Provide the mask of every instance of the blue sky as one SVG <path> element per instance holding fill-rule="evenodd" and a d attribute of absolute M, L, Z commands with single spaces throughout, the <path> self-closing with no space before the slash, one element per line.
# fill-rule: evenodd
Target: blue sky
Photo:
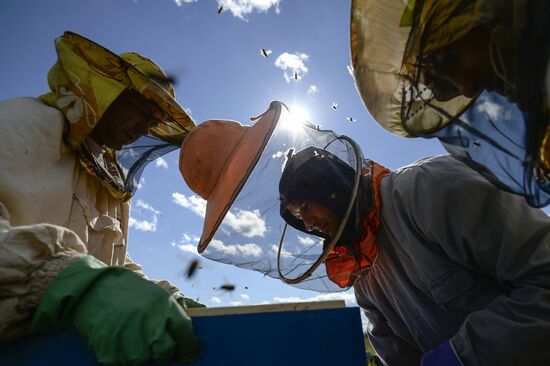
<path fill-rule="evenodd" d="M 197 123 L 210 119 L 233 119 L 249 125 L 249 118 L 264 111 L 273 99 L 306 111 L 309 121 L 353 138 L 361 145 L 365 156 L 378 161 L 393 169 L 407 164 L 421 157 L 445 153 L 437 141 L 394 137 L 375 124 L 363 105 L 348 69 L 350 64 L 349 37 L 349 0 L 199 0 L 195 1 L 153 0 L 97 0 L 93 1 L 57 0 L 3 0 L 0 5 L 0 43 L 3 48 L 0 71 L 0 100 L 22 96 L 39 96 L 47 91 L 46 75 L 56 58 L 52 41 L 66 30 L 81 34 L 117 53 L 136 51 L 154 60 L 168 73 L 177 77 L 176 98 Z M 201 268 L 190 281 L 183 275 L 191 260 L 198 257 L 194 248 L 202 227 L 202 218 L 193 211 L 193 194 L 186 186 L 178 170 L 178 152 L 174 152 L 146 168 L 140 187 L 133 199 L 132 226 L 130 230 L 129 253 L 151 278 L 167 279 L 179 286 L 185 294 L 210 306 L 223 306 L 341 298 L 353 303 L 351 292 L 327 295 L 297 289 L 257 273 L 201 259 Z M 236 291 L 226 292 L 216 289 L 223 283 L 236 284 Z M 261 48 L 271 51 L 267 58 L 261 55 Z M 225 4 L 222 14 L 217 13 L 220 4 Z M 289 79 L 295 72 L 299 75 L 298 80 Z"/>

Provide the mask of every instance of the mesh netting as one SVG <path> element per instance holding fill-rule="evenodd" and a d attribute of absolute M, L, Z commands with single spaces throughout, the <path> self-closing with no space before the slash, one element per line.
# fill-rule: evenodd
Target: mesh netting
<path fill-rule="evenodd" d="M 129 200 L 137 189 L 142 172 L 147 165 L 154 160 L 178 148 L 177 144 L 169 143 L 151 135 L 147 135 L 141 137 L 130 145 L 124 145 L 120 150 L 103 149 L 102 151 L 95 153 L 88 147 L 90 142 L 86 142 L 80 152 L 81 156 L 81 160 L 85 167 L 93 174 L 99 177 L 106 183 L 108 188 L 118 197 L 123 200 Z"/>
<path fill-rule="evenodd" d="M 130 145 L 124 147 L 116 152 L 116 158 L 122 169 L 123 173 L 126 178 L 124 190 L 128 192 L 135 193 L 141 175 L 144 169 L 149 163 L 166 154 L 179 148 L 179 145 L 168 143 L 158 138 L 149 135 L 140 138 Z"/>
<path fill-rule="evenodd" d="M 527 115 L 521 111 L 515 103 L 511 103 L 507 98 L 493 92 L 484 91 L 471 107 L 451 124 L 432 135 L 439 139 L 447 150 L 454 155 L 465 157 L 464 161 L 482 173 L 499 187 L 514 193 L 525 196 L 529 204 L 535 207 L 541 207 L 550 203 L 550 182 L 545 179 L 542 173 L 538 174 L 539 169 L 533 160 L 529 159 L 526 148 Z"/>
<path fill-rule="evenodd" d="M 202 254 L 209 259 L 260 272 L 268 276 L 280 279 L 277 264 L 277 256 L 280 240 L 287 223 L 280 217 L 279 181 L 290 149 L 299 151 L 309 146 L 323 148 L 331 152 L 355 169 L 356 163 L 355 153 L 350 143 L 338 137 L 333 131 L 323 130 L 312 124 L 294 117 L 283 107 L 275 129 L 258 162 L 218 228 L 207 248 Z M 288 226 L 281 245 L 280 266 L 281 273 L 288 278 L 295 278 L 304 274 L 323 254 L 323 239 L 314 235 L 304 233 Z M 324 265 L 321 264 L 308 278 L 294 286 L 304 289 L 325 292 L 341 291 L 346 290 L 339 287 L 328 279 Z"/>

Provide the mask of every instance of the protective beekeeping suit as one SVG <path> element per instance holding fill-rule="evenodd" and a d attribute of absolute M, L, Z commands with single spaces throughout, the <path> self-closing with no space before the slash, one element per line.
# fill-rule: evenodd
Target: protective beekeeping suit
<path fill-rule="evenodd" d="M 550 330 L 550 292 L 546 284 L 550 281 L 550 219 L 543 211 L 529 207 L 521 197 L 497 189 L 481 175 L 454 157 L 442 156 L 424 159 L 390 173 L 374 163 L 362 175 L 360 189 L 364 191 L 354 199 L 361 225 L 354 225 L 353 215 L 345 225 L 345 229 L 324 263 L 330 279 L 341 287 L 353 286 L 358 304 L 364 309 L 368 319 L 368 336 L 379 356 L 381 365 L 468 366 L 529 364 L 542 366 L 548 364 L 550 351 L 546 345 Z M 281 215 L 288 224 L 306 233 L 324 237 L 327 244 L 334 236 L 343 216 L 342 204 L 352 195 L 354 169 L 326 150 L 310 146 L 290 157 L 281 178 L 279 187 Z"/>
<path fill-rule="evenodd" d="M 522 197 L 498 189 L 481 174 L 467 166 L 462 158 L 447 156 L 427 158 L 391 172 L 380 164 L 362 157 L 360 149 L 352 139 L 318 127 L 289 114 L 283 105 L 273 101 L 268 111 L 259 117 L 253 126 L 243 126 L 233 121 L 207 121 L 196 127 L 183 142 L 180 158 L 180 171 L 192 190 L 207 201 L 204 226 L 197 250 L 210 259 L 257 271 L 303 289 L 331 292 L 354 288 L 358 304 L 365 310 L 369 322 L 368 333 L 383 365 L 470 366 L 527 364 L 545 366 L 550 358 L 547 342 L 550 332 L 550 219 L 543 211 L 530 207 Z M 206 142 L 216 138 L 223 147 L 221 151 Z"/>
<path fill-rule="evenodd" d="M 195 356 L 197 348 L 190 321 L 182 306 L 182 296 L 174 286 L 165 281 L 154 283 L 143 278 L 140 267 L 127 257 L 129 200 L 135 190 L 142 170 L 149 161 L 177 148 L 194 123 L 174 99 L 174 92 L 163 71 L 151 61 L 135 53 L 115 54 L 77 34 L 67 32 L 55 42 L 58 59 L 47 76 L 51 91 L 39 98 L 17 98 L 0 102 L 0 169 L 0 275 L 2 282 L 0 294 L 0 341 L 5 342 L 27 334 L 62 329 L 74 329 L 83 336 L 100 361 L 107 364 L 169 360 L 176 356 L 179 360 L 189 360 Z"/>

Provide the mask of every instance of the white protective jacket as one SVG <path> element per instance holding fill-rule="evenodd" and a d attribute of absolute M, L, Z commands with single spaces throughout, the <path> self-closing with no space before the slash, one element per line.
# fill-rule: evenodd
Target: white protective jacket
<path fill-rule="evenodd" d="M 130 260 L 127 255 L 129 204 L 114 199 L 97 178 L 87 173 L 82 167 L 75 151 L 63 143 L 65 121 L 62 113 L 34 98 L 17 98 L 0 102 L 0 229 L 0 343 L 25 335 L 35 310 L 48 286 L 61 268 L 89 253 L 109 265 L 120 265 L 135 271 L 142 276 L 141 267 Z M 159 281 L 158 284 L 173 292 L 179 290 L 167 281 Z"/>

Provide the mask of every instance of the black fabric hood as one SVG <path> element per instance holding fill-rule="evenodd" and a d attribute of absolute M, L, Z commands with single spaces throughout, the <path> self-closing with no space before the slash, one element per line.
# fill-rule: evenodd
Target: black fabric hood
<path fill-rule="evenodd" d="M 325 150 L 314 147 L 307 147 L 288 158 L 279 183 L 280 203 L 280 214 L 286 223 L 298 230 L 327 239 L 327 235 L 317 231 L 308 231 L 302 221 L 294 217 L 287 208 L 288 204 L 297 199 L 310 200 L 318 203 L 333 211 L 342 219 L 348 206 L 352 193 L 355 175 L 354 169 L 335 155 Z M 361 234 L 361 220 L 370 208 L 370 180 L 361 176 L 358 198 L 347 225 L 338 242 L 343 244 L 354 239 Z"/>

